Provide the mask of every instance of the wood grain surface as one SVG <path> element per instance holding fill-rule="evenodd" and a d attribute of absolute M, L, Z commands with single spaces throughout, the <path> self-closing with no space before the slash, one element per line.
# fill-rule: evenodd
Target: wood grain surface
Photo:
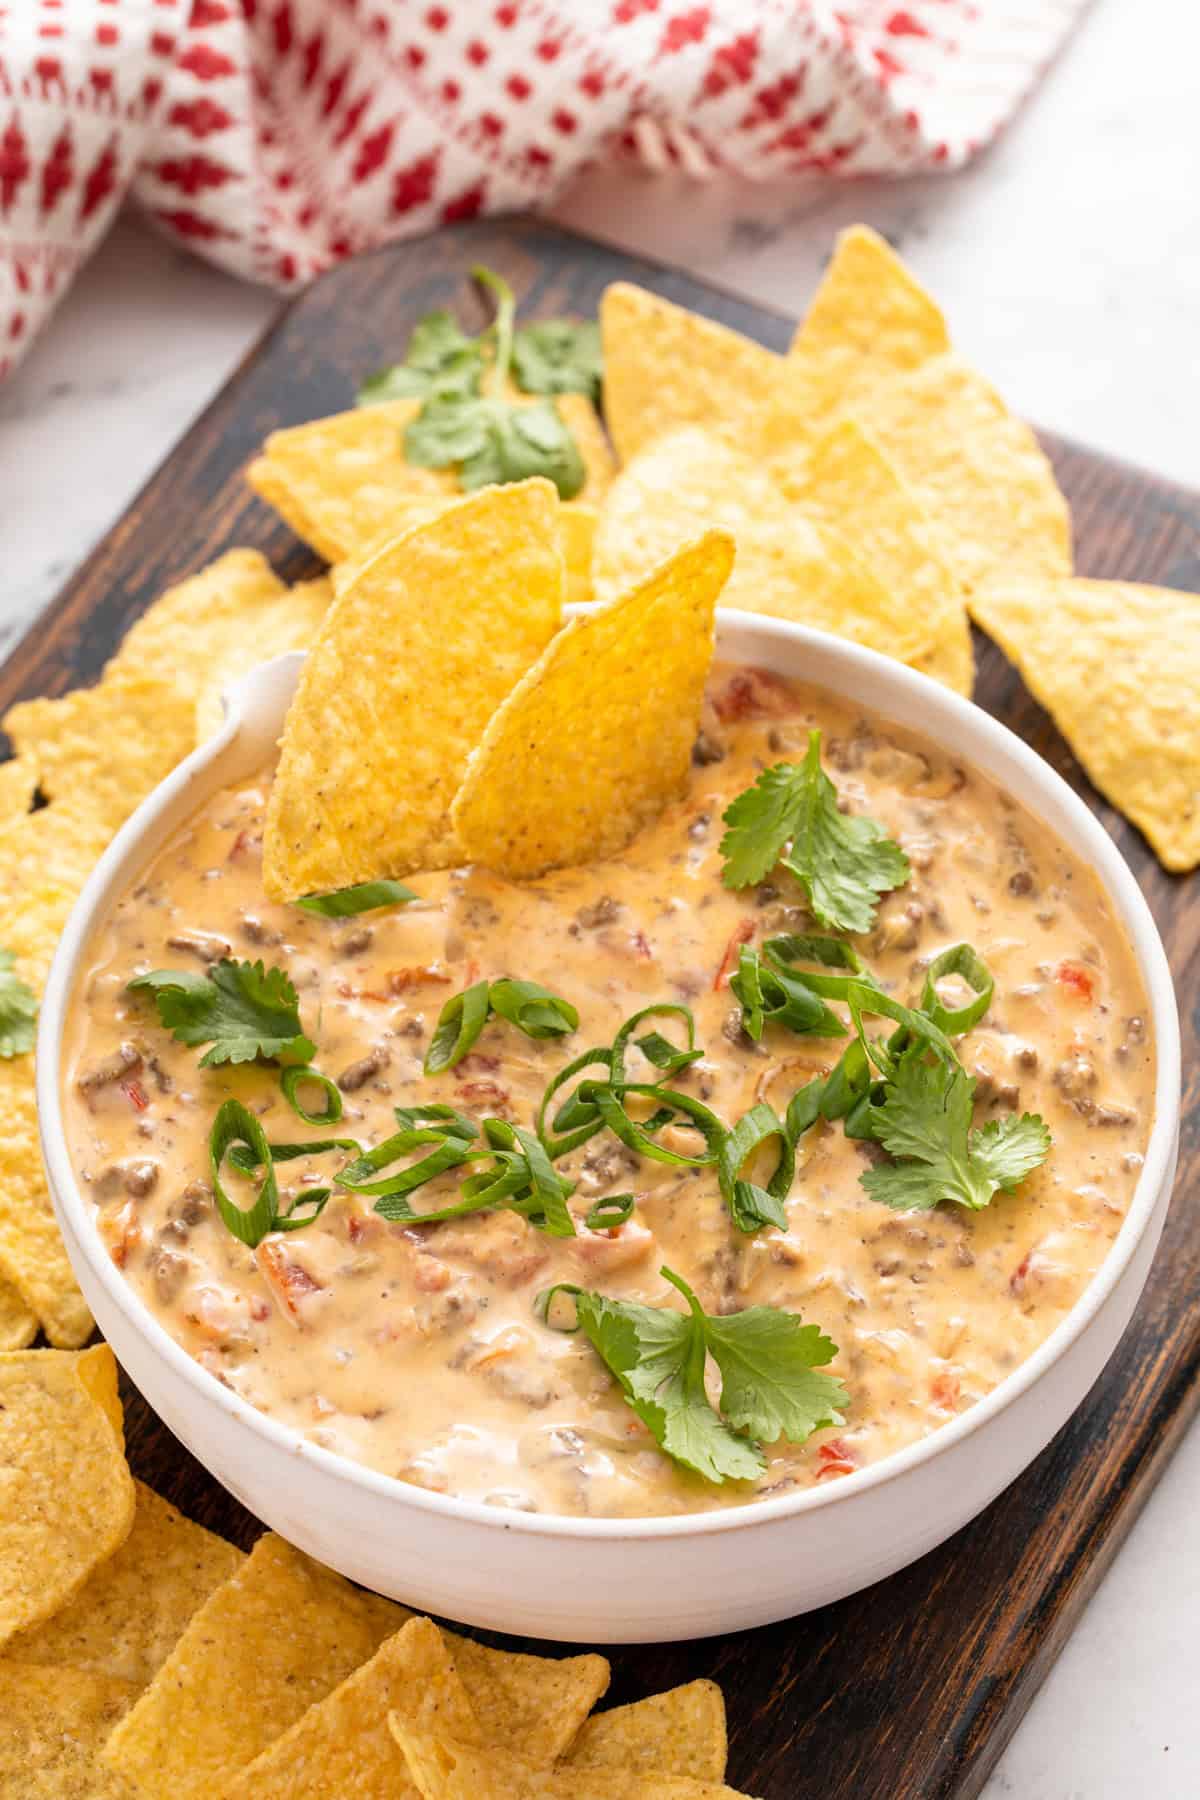
<path fill-rule="evenodd" d="M 1089 801 L 1132 865 L 1162 930 L 1181 998 L 1187 1085 L 1179 1184 L 1146 1295 L 1116 1355 L 1082 1407 L 1034 1465 L 965 1531 L 906 1571 L 842 1603 L 774 1627 L 695 1643 L 616 1651 L 611 1700 L 622 1701 L 701 1675 L 716 1677 L 726 1691 L 731 1727 L 730 1781 L 769 1800 L 968 1800 L 977 1793 L 1196 1410 L 1200 1332 L 1200 1214 L 1196 1039 L 1200 973 L 1200 883 L 1164 874 L 1137 834 L 1092 791 L 1062 738 L 994 647 L 980 639 L 978 701 L 1037 749 Z M 782 349 L 793 324 L 677 274 L 525 220 L 466 225 L 346 264 L 322 279 L 287 309 L 0 672 L 0 705 L 92 681 L 128 626 L 161 590 L 232 545 L 258 546 L 292 579 L 314 571 L 314 558 L 240 481 L 241 468 L 269 430 L 349 405 L 356 379 L 400 353 L 416 317 L 434 305 L 472 306 L 461 277 L 474 262 L 486 262 L 514 283 L 524 314 L 594 313 L 602 287 L 615 278 L 633 279 Z M 1046 442 L 1074 511 L 1080 572 L 1200 589 L 1200 497 L 1055 439 Z M 127 1433 L 133 1469 L 195 1518 L 248 1546 L 261 1527 L 202 1470 L 127 1387 Z"/>

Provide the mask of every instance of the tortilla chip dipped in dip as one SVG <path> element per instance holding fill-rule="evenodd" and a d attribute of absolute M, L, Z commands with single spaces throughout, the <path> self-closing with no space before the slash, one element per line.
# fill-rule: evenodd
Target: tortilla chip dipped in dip
<path fill-rule="evenodd" d="M 556 527 L 557 495 L 549 482 L 537 479 L 468 496 L 378 551 L 332 604 L 306 662 L 285 726 L 281 759 L 266 825 L 263 872 L 273 897 L 295 899 L 307 893 L 460 860 L 448 815 L 469 755 L 498 705 L 550 641 L 560 622 L 565 573 Z"/>

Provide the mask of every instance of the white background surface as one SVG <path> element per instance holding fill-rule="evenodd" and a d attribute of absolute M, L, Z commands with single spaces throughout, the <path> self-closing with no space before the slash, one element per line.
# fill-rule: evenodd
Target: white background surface
<path fill-rule="evenodd" d="M 1200 9 L 1189 0 L 1099 0 L 1025 112 L 986 159 L 956 177 L 884 185 L 705 188 L 594 173 L 557 207 L 561 221 L 682 267 L 794 314 L 801 310 L 837 227 L 860 217 L 888 234 L 946 307 L 956 338 L 1019 410 L 1038 423 L 1200 487 Z M 18 374 L 0 392 L 0 648 L 46 604 L 224 379 L 274 312 L 277 302 L 169 249 L 133 219 L 111 234 Z M 985 1800 L 1189 1800 L 1200 1794 L 1200 1735 L 1196 1640 L 1200 1601 L 1200 1431 L 1179 1453 L 989 1783 Z"/>

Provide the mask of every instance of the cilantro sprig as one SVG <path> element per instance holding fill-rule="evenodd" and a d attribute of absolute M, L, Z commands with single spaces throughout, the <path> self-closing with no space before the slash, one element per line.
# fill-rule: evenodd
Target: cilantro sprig
<path fill-rule="evenodd" d="M 0 948 L 0 1058 L 9 1059 L 33 1049 L 37 1012 L 37 999 L 31 987 L 13 972 L 14 952 Z"/>
<path fill-rule="evenodd" d="M 895 1209 L 930 1209 L 942 1201 L 955 1202 L 973 1211 L 985 1207 L 998 1191 L 1011 1192 L 1047 1156 L 1051 1136 L 1041 1116 L 1030 1114 L 993 1121 L 973 1130 L 971 1122 L 976 1082 L 961 1068 L 911 1055 L 902 1059 L 886 1088 L 876 1119 L 876 1133 L 884 1148 L 897 1159 L 893 1164 L 868 1171 L 860 1177 L 863 1187 L 876 1199 Z"/>
<path fill-rule="evenodd" d="M 161 1024 L 185 1045 L 211 1045 L 200 1061 L 201 1068 L 259 1060 L 308 1065 L 315 1053 L 315 1044 L 302 1032 L 297 991 L 284 970 L 257 962 L 221 960 L 205 975 L 179 970 L 155 969 L 128 982 L 130 990 L 151 992 L 155 1000 Z"/>
<path fill-rule="evenodd" d="M 557 1329 L 581 1330 L 619 1384 L 627 1402 L 666 1454 L 711 1483 L 754 1479 L 767 1465 L 761 1446 L 783 1440 L 799 1444 L 823 1426 L 841 1424 L 849 1398 L 841 1381 L 821 1371 L 837 1354 L 837 1348 L 818 1328 L 781 1309 L 762 1306 L 723 1316 L 708 1315 L 686 1281 L 665 1265 L 660 1272 L 687 1300 L 687 1312 L 621 1301 L 565 1283 L 538 1297 L 538 1312 L 550 1324 L 559 1294 L 574 1300 L 574 1322 Z M 721 1377 L 719 1408 L 710 1403 L 705 1376 L 710 1356 Z"/>
<path fill-rule="evenodd" d="M 825 926 L 857 934 L 871 929 L 880 895 L 906 882 L 911 871 L 907 856 L 876 820 L 838 811 L 837 790 L 820 765 L 821 733 L 810 731 L 808 751 L 802 763 L 779 763 L 763 771 L 752 786 L 734 799 L 723 815 L 727 830 L 720 845 L 725 886 L 736 889 L 762 881 L 778 863 L 795 877 L 804 889 L 814 916 Z"/>
<path fill-rule="evenodd" d="M 358 391 L 358 404 L 368 405 L 403 397 L 421 397 L 421 411 L 404 429 L 405 456 L 412 465 L 435 468 L 456 467 L 460 487 L 466 492 L 491 483 L 509 483 L 540 475 L 550 479 L 566 501 L 583 487 L 587 474 L 578 446 L 552 399 L 559 392 L 594 392 L 598 384 L 598 336 L 559 320 L 515 331 L 515 299 L 509 284 L 487 268 L 475 267 L 472 277 L 495 297 L 496 315 L 489 329 L 474 340 L 465 336 L 446 311 L 427 314 L 411 335 L 405 362 L 372 376 Z M 526 392 L 547 396 L 529 404 L 513 400 L 506 389 L 513 372 Z"/>

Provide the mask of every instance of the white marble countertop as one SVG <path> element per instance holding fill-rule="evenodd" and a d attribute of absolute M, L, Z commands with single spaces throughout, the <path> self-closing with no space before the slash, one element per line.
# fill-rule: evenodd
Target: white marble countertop
<path fill-rule="evenodd" d="M 945 305 L 958 341 L 1027 417 L 1185 482 L 1200 485 L 1195 415 L 1196 328 L 1200 315 L 1200 131 L 1197 122 L 1200 10 L 1173 0 L 1098 0 L 1045 83 L 994 151 L 962 175 L 889 184 L 684 188 L 674 181 L 590 175 L 556 209 L 562 222 L 678 265 L 794 314 L 802 308 L 836 228 L 861 217 L 890 235 Z M 277 303 L 168 248 L 135 220 L 123 221 L 101 249 L 20 371 L 0 392 L 0 512 L 5 580 L 0 600 L 0 648 L 46 604 L 271 319 Z M 1200 1614 L 1200 1529 L 1193 1497 L 1200 1485 L 1200 1431 L 1192 1431 L 989 1782 L 985 1800 L 1126 1800 L 1131 1792 L 1178 1800 L 1200 1795 L 1200 1709 L 1196 1704 L 1194 1623 Z"/>

